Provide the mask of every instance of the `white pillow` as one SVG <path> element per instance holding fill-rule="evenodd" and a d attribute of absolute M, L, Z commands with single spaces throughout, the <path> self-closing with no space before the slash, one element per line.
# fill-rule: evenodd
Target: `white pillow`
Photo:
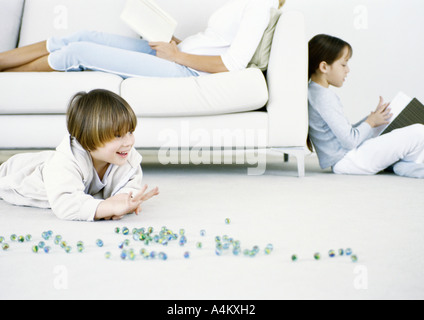
<path fill-rule="evenodd" d="M 270 20 L 269 24 L 264 33 L 261 41 L 257 48 L 257 49 L 248 66 L 249 67 L 255 67 L 260 69 L 263 71 L 267 70 L 269 60 L 272 43 L 273 38 L 276 26 L 278 22 L 282 12 L 279 10 L 272 8 L 271 11 Z"/>
<path fill-rule="evenodd" d="M 16 48 L 19 36 L 19 32 L 21 20 L 23 6 L 24 0 L 0 0 L 0 28 L 1 32 L 0 41 L 0 52 L 7 51 Z"/>

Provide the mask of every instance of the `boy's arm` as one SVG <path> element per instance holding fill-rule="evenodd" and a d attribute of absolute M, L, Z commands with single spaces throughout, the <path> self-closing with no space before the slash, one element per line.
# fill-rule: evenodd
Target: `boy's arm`
<path fill-rule="evenodd" d="M 141 163 L 136 164 L 135 167 L 124 180 L 127 179 L 126 183 L 113 192 L 111 197 L 102 202 L 97 209 L 95 219 L 119 219 L 126 214 L 134 213 L 138 214 L 141 210 L 141 204 L 137 200 L 139 196 L 143 202 L 158 194 L 158 188 L 156 188 L 147 193 L 146 194 L 147 186 L 142 184 L 143 174 Z"/>
<path fill-rule="evenodd" d="M 59 219 L 70 220 L 93 221 L 98 206 L 102 200 L 96 199 L 85 193 L 85 186 L 83 182 L 84 178 L 76 163 L 57 154 L 45 165 L 43 172 L 43 178 L 47 196 L 53 212 Z"/>
<path fill-rule="evenodd" d="M 157 187 L 150 191 L 146 193 L 148 185 L 145 185 L 137 194 L 133 196 L 133 192 L 118 194 L 105 200 L 100 203 L 96 211 L 95 220 L 106 219 L 114 219 L 114 220 L 122 218 L 122 216 L 135 212 L 137 214 L 141 212 L 141 206 L 142 202 L 146 201 L 152 197 L 158 195 L 159 191 Z"/>
<path fill-rule="evenodd" d="M 135 170 L 126 177 L 123 179 L 127 181 L 126 182 L 118 187 L 117 188 L 116 186 L 111 195 L 112 196 L 119 194 L 127 194 L 131 192 L 134 194 L 138 193 L 143 187 L 143 173 L 141 163 L 137 165 Z"/>

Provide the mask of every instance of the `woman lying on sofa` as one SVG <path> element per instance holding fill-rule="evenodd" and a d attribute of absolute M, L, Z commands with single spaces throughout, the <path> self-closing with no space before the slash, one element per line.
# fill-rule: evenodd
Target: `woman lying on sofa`
<path fill-rule="evenodd" d="M 9 51 L 0 54 L 0 71 L 7 72 L 20 72 L 77 71 L 92 70 L 113 73 L 125 78 L 139 76 L 166 77 L 181 77 L 196 76 L 207 73 L 214 73 L 245 69 L 255 53 L 270 20 L 270 8 L 281 8 L 286 0 L 231 0 L 210 16 L 206 31 L 189 37 L 181 41 L 174 37 L 170 43 L 160 42 L 148 42 L 142 39 L 131 38 L 91 31 L 82 31 L 63 38 L 52 37 L 45 41 Z"/>

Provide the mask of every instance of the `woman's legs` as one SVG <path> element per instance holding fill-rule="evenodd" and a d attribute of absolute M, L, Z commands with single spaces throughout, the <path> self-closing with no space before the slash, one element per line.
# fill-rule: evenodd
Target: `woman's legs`
<path fill-rule="evenodd" d="M 0 71 L 5 71 L 9 72 L 16 71 L 55 71 L 48 66 L 47 57 L 49 53 L 60 49 L 74 42 L 90 42 L 103 45 L 133 51 L 142 52 L 154 55 L 157 53 L 149 47 L 147 41 L 139 39 L 92 31 L 79 31 L 67 37 L 54 37 L 42 42 L 11 50 L 6 52 L 0 53 Z"/>
<path fill-rule="evenodd" d="M 55 71 L 55 70 L 51 68 L 48 62 L 48 55 L 46 55 L 42 57 L 23 65 L 3 70 L 5 72 L 48 72 Z"/>
<path fill-rule="evenodd" d="M 73 42 L 59 50 L 54 51 L 48 56 L 48 61 L 51 68 L 58 71 L 79 71 L 90 70 L 101 71 L 116 74 L 124 78 L 141 76 L 154 77 L 185 77 L 199 75 L 186 67 L 158 57 L 145 53 L 121 49 L 89 42 Z"/>
<path fill-rule="evenodd" d="M 48 55 L 49 53 L 46 47 L 46 40 L 41 42 L 27 46 L 11 50 L 6 52 L 0 53 L 0 71 L 4 71 L 26 65 L 30 63 Z"/>
<path fill-rule="evenodd" d="M 153 55 L 156 55 L 156 51 L 151 49 L 147 41 L 142 39 L 128 37 L 112 34 L 94 31 L 80 31 L 70 35 L 66 37 L 54 37 L 50 38 L 47 42 L 47 49 L 50 53 L 61 49 L 66 46 L 75 42 L 88 42 L 106 46 L 109 47 L 118 48 L 131 51 L 140 52 Z"/>
<path fill-rule="evenodd" d="M 387 168 L 392 165 L 394 165 L 393 169 L 396 174 L 403 176 L 416 178 L 419 177 L 424 178 L 421 174 L 424 170 L 424 125 L 417 124 L 404 128 L 396 130 L 388 134 L 380 136 L 376 138 L 368 140 L 356 149 L 351 151 L 340 161 L 334 166 L 333 171 L 339 174 L 353 174 L 366 175 L 375 174 Z"/>
<path fill-rule="evenodd" d="M 199 75 L 188 68 L 166 60 L 155 57 L 156 53 L 145 40 L 92 31 L 80 31 L 67 37 L 51 38 L 46 41 L 33 45 L 13 50 L 0 55 L 0 70 L 5 71 L 74 71 L 93 70 L 113 73 L 125 77 L 143 76 L 160 77 L 180 77 L 195 76 Z M 3 58 L 8 61 L 7 64 L 2 62 Z"/>
<path fill-rule="evenodd" d="M 99 44 L 106 46 L 155 55 L 157 53 L 150 48 L 147 41 L 140 39 L 126 37 L 93 31 L 80 31 L 65 37 L 53 37 L 46 41 L 0 53 L 0 71 L 13 72 L 36 71 L 55 71 L 48 65 L 48 55 L 52 52 L 59 50 L 75 42 L 89 42 Z"/>

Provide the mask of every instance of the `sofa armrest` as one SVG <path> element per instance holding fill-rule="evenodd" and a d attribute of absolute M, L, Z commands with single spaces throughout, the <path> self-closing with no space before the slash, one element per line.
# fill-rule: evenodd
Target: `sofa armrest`
<path fill-rule="evenodd" d="M 308 104 L 307 100 L 308 82 L 308 51 L 305 28 L 305 21 L 302 13 L 295 11 L 283 12 L 276 29 L 273 40 L 267 74 L 267 80 L 269 91 L 269 101 L 267 105 L 267 109 L 269 116 L 269 147 L 305 147 L 308 130 Z"/>

